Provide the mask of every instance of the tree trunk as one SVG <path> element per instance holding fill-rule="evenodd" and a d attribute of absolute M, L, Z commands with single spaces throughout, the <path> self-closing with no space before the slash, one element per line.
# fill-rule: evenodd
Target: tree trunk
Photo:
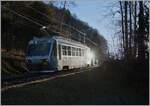
<path fill-rule="evenodd" d="M 130 16 L 129 21 L 130 32 L 129 41 L 129 54 L 131 58 L 132 56 L 132 50 L 131 46 L 132 42 L 132 16 L 131 18 L 132 14 L 132 6 L 131 8 L 132 3 L 131 5 L 132 2 L 130 0 L 129 5 L 129 18 Z"/>
<path fill-rule="evenodd" d="M 128 58 L 128 20 L 127 22 L 128 18 L 128 10 L 127 12 L 128 8 L 127 7 L 128 3 L 129 2 L 125 1 L 125 9 L 124 7 L 125 13 L 125 57 Z"/>
<path fill-rule="evenodd" d="M 144 13 L 143 2 L 141 1 L 139 1 L 139 9 L 140 7 L 139 16 L 139 23 L 138 36 L 138 58 L 140 61 L 144 61 L 143 60 L 145 57 L 144 41 L 144 31 L 145 33 L 144 29 L 145 30 L 144 26 L 145 28 L 144 21 Z"/>
<path fill-rule="evenodd" d="M 122 33 L 123 37 L 122 35 L 122 39 L 123 43 L 122 41 L 123 45 L 122 43 L 123 49 L 123 53 L 125 50 L 125 41 L 124 28 L 124 16 L 122 4 L 122 1 L 119 1 L 120 5 L 121 13 L 121 21 Z"/>
<path fill-rule="evenodd" d="M 136 34 L 137 28 L 137 10 L 136 9 L 137 5 L 137 1 L 133 2 L 135 3 L 134 6 L 134 55 L 136 59 L 137 47 L 137 32 Z"/>

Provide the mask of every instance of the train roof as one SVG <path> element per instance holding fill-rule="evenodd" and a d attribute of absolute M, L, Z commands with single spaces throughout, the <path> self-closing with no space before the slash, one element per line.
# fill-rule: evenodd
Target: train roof
<path fill-rule="evenodd" d="M 55 40 L 62 43 L 65 43 L 74 45 L 87 47 L 87 45 L 83 44 L 82 43 L 71 39 L 65 38 L 64 37 L 55 35 L 56 36 L 50 37 L 43 37 L 39 38 L 35 37 L 28 43 L 33 43 L 35 41 L 40 41 L 44 42 L 42 41 L 47 42 L 52 42 L 50 41 Z"/>
<path fill-rule="evenodd" d="M 80 42 L 70 39 L 65 38 L 60 36 L 55 36 L 52 38 L 58 41 L 58 42 L 70 44 L 74 45 L 83 46 L 88 46 L 84 44 L 83 44 Z"/>

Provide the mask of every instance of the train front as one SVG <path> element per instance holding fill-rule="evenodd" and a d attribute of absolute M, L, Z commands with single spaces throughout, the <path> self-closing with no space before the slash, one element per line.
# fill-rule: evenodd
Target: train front
<path fill-rule="evenodd" d="M 27 66 L 30 71 L 36 71 L 49 69 L 50 68 L 49 66 L 50 60 L 49 56 L 50 58 L 50 53 L 52 45 L 51 40 L 42 40 L 34 39 L 29 42 L 26 54 L 26 62 Z"/>

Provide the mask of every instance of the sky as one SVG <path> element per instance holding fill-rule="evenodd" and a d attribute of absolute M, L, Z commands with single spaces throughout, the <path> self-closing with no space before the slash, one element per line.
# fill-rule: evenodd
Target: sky
<path fill-rule="evenodd" d="M 117 10 L 117 1 L 107 0 L 74 0 L 75 4 L 75 6 L 71 6 L 71 5 L 68 7 L 72 14 L 76 14 L 77 18 L 89 24 L 89 26 L 90 26 L 97 29 L 100 34 L 106 39 L 109 47 L 110 52 L 117 52 L 115 51 L 117 47 L 116 41 L 113 42 L 113 38 L 116 31 L 117 32 L 114 20 L 117 18 L 113 19 L 112 10 L 113 12 Z"/>
<path fill-rule="evenodd" d="M 98 31 L 107 41 L 107 42 L 109 49 L 110 52 L 116 52 L 117 44 L 117 39 L 113 39 L 116 32 L 117 32 L 114 20 L 116 19 L 116 15 L 115 18 L 114 18 L 112 13 L 116 11 L 118 7 L 118 1 L 116 0 L 67 0 L 69 1 L 73 1 L 75 5 L 70 5 L 72 4 L 67 5 L 67 7 L 70 11 L 71 13 L 76 15 L 78 19 L 87 23 L 88 23 L 88 25 L 98 30 Z M 59 0 L 57 1 L 61 1 L 63 0 Z M 60 7 L 59 5 L 56 6 Z M 58 4 L 60 4 L 59 2 Z"/>

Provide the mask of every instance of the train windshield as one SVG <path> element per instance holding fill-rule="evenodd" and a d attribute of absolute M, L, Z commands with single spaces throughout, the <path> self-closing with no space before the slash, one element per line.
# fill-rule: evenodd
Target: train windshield
<path fill-rule="evenodd" d="M 27 51 L 27 55 L 30 56 L 41 56 L 48 55 L 50 50 L 51 43 L 38 43 L 36 44 L 30 44 Z"/>

